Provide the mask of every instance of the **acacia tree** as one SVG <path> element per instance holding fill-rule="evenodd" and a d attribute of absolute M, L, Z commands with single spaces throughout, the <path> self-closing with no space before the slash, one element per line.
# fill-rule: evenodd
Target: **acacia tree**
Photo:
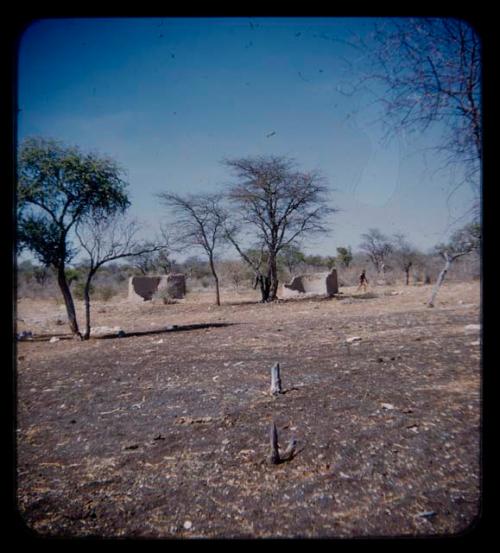
<path fill-rule="evenodd" d="M 278 280 L 277 258 L 282 249 L 295 243 L 300 238 L 304 236 L 328 231 L 323 223 L 327 215 L 336 211 L 326 205 L 327 188 L 322 177 L 317 171 L 301 172 L 296 170 L 293 160 L 275 156 L 258 156 L 227 160 L 223 162 L 234 174 L 237 181 L 228 188 L 228 198 L 236 212 L 233 211 L 233 220 L 238 220 L 227 234 L 233 244 L 237 243 L 237 234 L 243 230 L 253 231 L 267 258 L 265 272 L 254 264 L 249 264 L 254 268 L 261 283 L 262 302 L 277 300 Z M 238 246 L 237 250 L 242 254 L 242 248 Z M 247 258 L 242 255 L 243 259 L 248 262 Z"/>
<path fill-rule="evenodd" d="M 222 196 L 218 194 L 181 195 L 168 192 L 158 193 L 159 198 L 172 212 L 175 220 L 171 227 L 175 229 L 175 236 L 174 240 L 179 247 L 194 248 L 201 248 L 207 256 L 211 272 L 215 282 L 216 296 L 216 305 L 220 305 L 220 292 L 219 279 L 216 269 L 215 260 L 217 251 L 223 242 L 224 232 L 224 212 L 221 206 Z"/>
<path fill-rule="evenodd" d="M 279 257 L 279 261 L 287 268 L 290 275 L 293 275 L 296 269 L 300 266 L 305 263 L 306 259 L 305 254 L 301 251 L 299 247 L 295 245 L 288 245 L 283 247 L 280 253 Z"/>
<path fill-rule="evenodd" d="M 136 238 L 140 228 L 136 221 L 123 219 L 120 215 L 108 216 L 97 211 L 87 215 L 78 222 L 75 228 L 75 232 L 81 245 L 87 256 L 86 274 L 83 291 L 83 297 L 85 309 L 85 330 L 83 336 L 84 341 L 89 339 L 91 331 L 90 308 L 90 298 L 91 284 L 95 275 L 103 265 L 120 259 L 139 256 L 160 251 L 164 248 L 158 244 L 142 242 Z"/>
<path fill-rule="evenodd" d="M 76 224 L 85 216 L 97 212 L 107 216 L 124 212 L 130 203 L 125 191 L 126 183 L 121 177 L 123 171 L 115 161 L 92 153 L 83 153 L 76 147 L 69 147 L 53 140 L 42 138 L 28 138 L 22 144 L 18 153 L 17 220 L 17 246 L 19 252 L 25 248 L 33 252 L 40 262 L 55 269 L 59 286 L 65 303 L 70 329 L 73 334 L 80 337 L 74 304 L 66 273 L 67 265 L 77 253 L 72 241 L 72 233 Z"/>
<path fill-rule="evenodd" d="M 464 20 L 450 17 L 446 18 L 392 18 L 376 25 L 370 39 L 362 42 L 361 47 L 365 53 L 363 61 L 367 66 L 362 83 L 368 87 L 385 111 L 383 119 L 388 134 L 418 130 L 422 132 L 429 130 L 434 123 L 439 123 L 442 130 L 441 142 L 434 149 L 445 156 L 446 164 L 463 167 L 465 176 L 461 183 L 468 182 L 477 194 L 479 189 L 482 150 L 481 73 L 481 40 L 472 26 Z M 473 207 L 474 216 L 478 214 L 479 201 Z"/>
<path fill-rule="evenodd" d="M 407 286 L 409 285 L 410 275 L 410 269 L 420 260 L 420 252 L 408 242 L 404 234 L 399 233 L 394 235 L 393 246 L 393 256 L 398 266 L 405 272 L 405 282 Z"/>
<path fill-rule="evenodd" d="M 168 247 L 166 247 L 158 252 L 155 259 L 155 265 L 157 268 L 157 270 L 161 270 L 164 274 L 168 274 L 172 272 L 175 264 L 175 259 L 171 258 L 171 253 Z"/>
<path fill-rule="evenodd" d="M 136 268 L 142 275 L 146 275 L 157 268 L 157 261 L 156 257 L 155 252 L 151 251 L 146 251 L 134 256 L 132 263 L 135 270 Z"/>
<path fill-rule="evenodd" d="M 453 235 L 448 244 L 441 244 L 436 247 L 436 251 L 442 258 L 445 262 L 444 267 L 440 273 L 427 306 L 434 307 L 435 298 L 445 278 L 453 263 L 461 257 L 480 249 L 481 241 L 481 229 L 479 223 L 471 223 L 456 231 Z"/>
<path fill-rule="evenodd" d="M 228 259 L 219 264 L 220 265 L 223 281 L 225 280 L 229 282 L 238 290 L 242 282 L 249 280 L 251 276 L 246 265 L 242 261 L 238 259 Z"/>
<path fill-rule="evenodd" d="M 250 267 L 254 275 L 253 284 L 254 289 L 260 286 L 262 302 L 266 302 L 270 292 L 270 279 L 265 273 L 266 257 L 265 244 L 261 244 L 257 247 L 244 250 L 237 240 L 238 235 L 241 231 L 241 221 L 236 222 L 233 218 L 231 222 L 227 217 L 224 228 L 224 234 L 225 240 L 232 244 L 235 248 L 244 262 Z"/>
<path fill-rule="evenodd" d="M 160 230 L 152 242 L 148 244 L 150 246 L 154 244 L 161 247 L 144 248 L 137 254 L 133 256 L 132 264 L 135 269 L 139 270 L 142 275 L 146 275 L 152 272 L 161 272 L 166 275 L 171 272 L 175 263 L 174 259 L 170 256 L 174 250 L 172 246 L 172 238 L 171 234 L 164 225 L 160 225 Z"/>
<path fill-rule="evenodd" d="M 389 238 L 378 229 L 372 228 L 367 233 L 360 235 L 364 240 L 359 246 L 360 249 L 366 253 L 376 269 L 377 273 L 385 272 L 385 264 L 387 257 L 391 254 L 393 247 Z"/>
<path fill-rule="evenodd" d="M 339 262 L 343 267 L 348 268 L 353 259 L 352 251 L 350 245 L 348 248 L 342 247 L 338 247 L 336 248 L 337 252 L 337 258 Z"/>

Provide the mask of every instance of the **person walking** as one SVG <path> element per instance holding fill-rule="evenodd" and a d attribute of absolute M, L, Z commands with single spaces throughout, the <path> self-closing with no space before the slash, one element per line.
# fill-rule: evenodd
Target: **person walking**
<path fill-rule="evenodd" d="M 366 277 L 366 273 L 364 269 L 363 270 L 359 277 L 359 285 L 357 289 L 357 291 L 360 291 L 362 287 L 364 292 L 365 291 L 366 291 L 368 283 L 368 281 Z"/>

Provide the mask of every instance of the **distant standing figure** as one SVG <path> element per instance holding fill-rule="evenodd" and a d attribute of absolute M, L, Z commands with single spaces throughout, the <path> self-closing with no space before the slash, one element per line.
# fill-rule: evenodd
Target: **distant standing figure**
<path fill-rule="evenodd" d="M 357 291 L 359 291 L 362 287 L 365 292 L 368 284 L 368 281 L 366 277 L 365 270 L 363 270 L 359 278 L 359 285 Z"/>

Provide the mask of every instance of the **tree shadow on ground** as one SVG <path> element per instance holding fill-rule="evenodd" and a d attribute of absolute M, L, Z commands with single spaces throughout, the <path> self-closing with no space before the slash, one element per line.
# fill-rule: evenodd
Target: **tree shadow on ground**
<path fill-rule="evenodd" d="M 125 332 L 125 331 L 116 332 L 94 336 L 90 336 L 90 340 L 99 339 L 121 339 L 140 336 L 162 334 L 166 333 L 204 329 L 231 326 L 242 323 L 198 323 L 200 324 L 180 325 L 171 325 L 165 328 L 142 331 Z M 34 336 L 30 339 L 25 341 L 48 341 L 54 337 L 63 340 L 75 339 L 72 334 L 52 334 L 46 334 Z"/>
<path fill-rule="evenodd" d="M 231 301 L 222 303 L 223 306 L 237 306 L 254 305 L 258 305 L 264 303 L 260 300 L 242 300 L 240 301 Z"/>
<path fill-rule="evenodd" d="M 336 299 L 342 300 L 347 299 L 356 300 L 375 299 L 380 297 L 380 295 L 373 292 L 367 292 L 363 293 L 342 294 Z"/>

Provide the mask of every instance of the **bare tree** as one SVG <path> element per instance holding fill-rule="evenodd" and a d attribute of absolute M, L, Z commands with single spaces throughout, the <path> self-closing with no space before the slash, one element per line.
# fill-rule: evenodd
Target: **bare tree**
<path fill-rule="evenodd" d="M 159 233 L 154 241 L 164 247 L 156 253 L 155 265 L 157 269 L 162 271 L 165 274 L 172 272 L 176 263 L 172 256 L 174 250 L 171 229 L 167 228 L 168 227 L 161 223 Z"/>
<path fill-rule="evenodd" d="M 164 246 L 152 243 L 141 242 L 137 237 L 140 227 L 135 220 L 127 220 L 120 216 L 104 217 L 95 213 L 82 219 L 76 227 L 75 232 L 81 245 L 87 256 L 87 272 L 83 292 L 83 296 L 85 308 L 85 330 L 82 338 L 88 341 L 91 331 L 90 308 L 90 293 L 92 280 L 97 272 L 103 265 L 123 258 L 141 256 L 160 251 Z"/>
<path fill-rule="evenodd" d="M 135 269 L 137 269 L 142 275 L 146 275 L 150 273 L 156 269 L 157 265 L 157 259 L 155 251 L 146 251 L 134 256 L 132 263 Z"/>
<path fill-rule="evenodd" d="M 364 40 L 361 46 L 365 53 L 363 61 L 367 66 L 362 82 L 374 95 L 385 111 L 383 119 L 388 135 L 402 131 L 426 131 L 436 122 L 443 131 L 440 143 L 434 150 L 445 155 L 446 164 L 463 167 L 465 176 L 461 184 L 468 182 L 477 194 L 479 189 L 482 152 L 481 75 L 481 47 L 480 38 L 471 25 L 462 19 L 450 18 L 391 18 L 376 26 L 371 38 Z M 478 213 L 479 201 L 473 205 L 474 215 Z M 376 83 L 375 88 L 368 83 Z"/>
<path fill-rule="evenodd" d="M 227 160 L 222 162 L 234 172 L 237 181 L 229 187 L 228 198 L 237 211 L 238 222 L 228 234 L 229 238 L 236 247 L 238 230 L 253 231 L 258 243 L 266 257 L 266 267 L 265 271 L 242 254 L 242 248 L 238 245 L 237 250 L 246 262 L 253 267 L 261 283 L 262 301 L 273 301 L 277 299 L 278 282 L 277 256 L 284 247 L 294 244 L 301 237 L 321 232 L 327 232 L 324 222 L 327 215 L 336 211 L 326 205 L 326 197 L 328 190 L 321 175 L 317 171 L 298 172 L 293 161 L 283 157 L 269 156 L 260 156 Z"/>
<path fill-rule="evenodd" d="M 444 259 L 445 263 L 444 267 L 440 273 L 430 299 L 427 305 L 429 307 L 434 307 L 435 298 L 446 276 L 452 265 L 457 259 L 480 249 L 481 239 L 481 232 L 480 225 L 476 223 L 471 223 L 455 232 L 448 244 L 440 245 L 436 246 L 437 253 Z"/>
<path fill-rule="evenodd" d="M 160 199 L 173 213 L 175 220 L 172 226 L 176 229 L 174 241 L 180 246 L 184 245 L 187 248 L 201 248 L 207 255 L 211 272 L 215 282 L 216 296 L 216 304 L 220 306 L 220 292 L 219 279 L 215 264 L 216 252 L 223 242 L 224 232 L 224 212 L 220 206 L 222 199 L 221 194 L 200 194 L 183 196 L 168 192 L 158 193 Z"/>
<path fill-rule="evenodd" d="M 404 234 L 394 234 L 392 257 L 395 259 L 397 265 L 405 272 L 405 282 L 408 287 L 409 284 L 411 268 L 420 260 L 421 254 L 414 246 L 408 242 Z"/>
<path fill-rule="evenodd" d="M 244 281 L 248 281 L 251 277 L 247 266 L 241 260 L 237 259 L 228 259 L 219 264 L 222 270 L 222 276 L 223 280 L 229 281 L 237 290 L 240 286 Z"/>
<path fill-rule="evenodd" d="M 171 257 L 167 249 L 159 251 L 156 256 L 154 261 L 155 267 L 162 271 L 163 274 L 168 274 L 172 272 L 172 268 L 175 262 Z"/>
<path fill-rule="evenodd" d="M 389 238 L 378 229 L 371 228 L 367 233 L 361 235 L 363 241 L 358 247 L 367 254 L 379 274 L 385 272 L 386 265 L 385 263 L 387 258 L 393 250 L 392 244 Z"/>
<path fill-rule="evenodd" d="M 171 255 L 174 250 L 172 243 L 172 237 L 165 226 L 161 224 L 160 231 L 153 240 L 155 244 L 161 244 L 162 248 L 159 250 L 146 251 L 134 257 L 133 262 L 134 267 L 140 271 L 142 275 L 147 275 L 148 273 L 161 271 L 165 274 L 170 273 L 175 262 L 171 257 Z"/>
<path fill-rule="evenodd" d="M 241 247 L 238 241 L 238 235 L 241 233 L 242 227 L 241 221 L 230 220 L 226 218 L 224 229 L 224 236 L 227 241 L 232 244 L 239 254 L 242 259 L 250 268 L 254 274 L 253 287 L 255 289 L 260 286 L 262 302 L 268 301 L 270 290 L 270 277 L 265 274 L 265 245 L 261 243 L 258 247 L 246 250 Z"/>

